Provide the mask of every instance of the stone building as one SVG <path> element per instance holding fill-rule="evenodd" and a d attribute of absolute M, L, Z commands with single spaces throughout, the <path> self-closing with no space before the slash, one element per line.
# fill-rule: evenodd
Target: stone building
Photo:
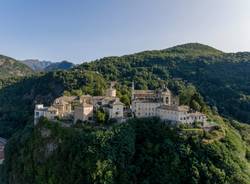
<path fill-rule="evenodd" d="M 116 95 L 116 89 L 114 88 L 115 82 L 111 82 L 110 88 L 106 90 L 106 96 L 93 96 L 93 104 L 95 109 L 102 108 L 108 115 L 110 119 L 114 119 L 113 118 L 117 119 L 124 118 L 124 105 Z"/>
<path fill-rule="evenodd" d="M 156 116 L 156 112 L 157 108 L 163 105 L 167 105 L 171 106 L 172 105 L 178 105 L 178 99 L 177 97 L 173 98 L 173 96 L 170 90 L 166 88 L 165 88 L 161 90 L 135 90 L 134 87 L 134 83 L 132 86 L 132 90 L 131 95 L 132 93 L 131 102 L 131 109 L 134 116 L 139 117 L 149 117 Z"/>
<path fill-rule="evenodd" d="M 54 100 L 53 104 L 52 106 L 57 109 L 58 109 L 58 116 L 61 118 L 63 118 L 71 116 L 73 113 L 72 109 L 73 107 L 73 102 L 79 99 L 78 98 L 77 96 L 63 96 L 61 97 L 60 97 Z"/>
<path fill-rule="evenodd" d="M 89 104 L 85 102 L 81 103 L 80 104 L 75 106 L 74 109 L 74 123 L 78 121 L 79 120 L 84 121 L 91 120 L 93 116 L 93 104 Z"/>
<path fill-rule="evenodd" d="M 114 100 L 109 102 L 107 105 L 103 106 L 104 111 L 107 112 L 110 119 L 119 119 L 124 117 L 124 104 L 121 102 L 120 102 L 119 98 L 117 98 Z"/>
<path fill-rule="evenodd" d="M 111 82 L 110 87 L 110 88 L 106 90 L 106 96 L 111 97 L 116 97 L 116 89 L 114 88 L 115 82 Z"/>
<path fill-rule="evenodd" d="M 199 122 L 205 123 L 206 121 L 207 120 L 205 115 L 199 112 L 193 111 L 187 106 L 171 106 L 165 105 L 157 108 L 157 110 L 156 115 L 162 119 L 163 120 L 171 121 L 173 122 L 186 123 L 190 124 L 196 121 Z"/>
<path fill-rule="evenodd" d="M 187 106 L 179 106 L 179 99 L 178 97 L 173 95 L 170 90 L 166 88 L 159 90 L 135 90 L 134 87 L 134 83 L 132 86 L 131 109 L 134 116 L 139 118 L 146 117 L 158 117 L 163 120 L 165 121 L 169 121 L 183 123 L 192 123 L 196 121 L 202 122 L 205 123 L 207 119 L 205 115 L 199 112 L 194 111 Z"/>
<path fill-rule="evenodd" d="M 123 118 L 123 114 L 124 104 L 120 102 L 120 99 L 116 95 L 116 89 L 113 88 L 115 83 L 112 82 L 109 89 L 106 90 L 106 96 L 97 96 L 83 95 L 78 97 L 76 96 L 62 96 L 54 100 L 53 104 L 49 107 L 45 107 L 41 104 L 35 105 L 34 120 L 34 124 L 37 124 L 39 118 L 43 116 L 49 118 L 47 119 L 53 120 L 57 117 L 63 119 L 73 119 L 75 123 L 79 120 L 83 121 L 92 120 L 94 111 L 100 109 L 98 108 L 103 108 L 108 114 L 110 118 Z"/>
<path fill-rule="evenodd" d="M 34 123 L 36 124 L 41 116 L 47 117 L 48 119 L 52 120 L 57 117 L 63 119 L 73 119 L 75 123 L 77 120 L 86 121 L 92 120 L 94 112 L 101 108 L 108 114 L 109 118 L 122 119 L 124 120 L 124 105 L 116 95 L 116 90 L 114 87 L 114 83 L 111 83 L 110 88 L 106 92 L 106 96 L 97 96 L 83 95 L 78 97 L 76 96 L 63 96 L 58 98 L 54 100 L 53 104 L 49 107 L 44 107 L 41 103 L 40 105 L 36 105 L 34 115 Z M 131 94 L 131 111 L 133 116 L 138 118 L 147 117 L 158 117 L 165 121 L 177 122 L 182 123 L 192 123 L 196 121 L 206 123 L 206 116 L 199 112 L 194 111 L 187 106 L 179 106 L 179 99 L 176 95 L 175 97 L 168 88 L 164 88 L 159 90 L 135 90 L 133 84 Z"/>
<path fill-rule="evenodd" d="M 59 116 L 59 113 L 58 109 L 52 106 L 48 107 L 44 107 L 44 105 L 42 104 L 38 104 L 35 106 L 34 115 L 34 122 L 35 126 L 37 124 L 40 117 L 47 117 L 49 119 L 53 119 L 58 116 Z"/>

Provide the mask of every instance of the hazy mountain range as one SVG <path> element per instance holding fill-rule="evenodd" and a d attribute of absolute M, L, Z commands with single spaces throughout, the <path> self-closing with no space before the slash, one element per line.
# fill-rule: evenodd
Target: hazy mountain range
<path fill-rule="evenodd" d="M 0 78 L 3 78 L 16 77 L 28 75 L 32 73 L 33 73 L 32 69 L 20 62 L 10 57 L 4 56 L 5 55 L 0 55 Z"/>
<path fill-rule="evenodd" d="M 74 67 L 74 64 L 67 61 L 56 62 L 46 61 L 40 61 L 36 59 L 31 59 L 20 61 L 10 57 L 2 55 L 0 55 L 0 78 L 5 78 L 16 77 L 27 76 L 36 72 L 47 72 L 57 70 L 66 70 L 71 68 Z"/>
<path fill-rule="evenodd" d="M 74 65 L 74 64 L 67 61 L 56 62 L 46 61 L 42 61 L 35 59 L 26 59 L 28 60 L 19 61 L 22 63 L 26 65 L 32 69 L 32 70 L 37 72 L 42 71 L 50 71 L 60 69 L 65 70 L 73 67 Z"/>

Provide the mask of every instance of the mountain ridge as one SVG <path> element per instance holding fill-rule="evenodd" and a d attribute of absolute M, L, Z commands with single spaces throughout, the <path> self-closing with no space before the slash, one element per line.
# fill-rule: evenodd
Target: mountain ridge
<path fill-rule="evenodd" d="M 48 66 L 53 63 L 50 61 L 41 61 L 37 59 L 27 59 L 25 60 L 20 60 L 20 62 L 26 65 L 32 69 L 32 70 L 37 71 L 42 71 Z"/>
<path fill-rule="evenodd" d="M 20 61 L 21 62 L 29 67 L 33 70 L 37 72 L 46 72 L 56 70 L 66 70 L 71 68 L 75 65 L 73 63 L 66 61 L 65 60 L 60 62 L 45 61 L 41 61 L 37 59 L 29 59 Z"/>
<path fill-rule="evenodd" d="M 52 63 L 43 70 L 47 71 L 62 70 L 66 70 L 70 69 L 74 67 L 74 64 L 68 61 L 64 60 L 60 62 L 58 62 Z"/>
<path fill-rule="evenodd" d="M 7 56 L 1 55 L 0 56 L 0 78 L 18 77 L 21 77 L 29 75 L 33 73 L 32 69 L 31 69 L 25 65 L 21 63 L 13 58 Z"/>

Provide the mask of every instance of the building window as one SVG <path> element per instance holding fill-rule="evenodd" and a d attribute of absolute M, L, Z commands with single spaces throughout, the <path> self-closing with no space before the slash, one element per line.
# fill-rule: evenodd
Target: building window
<path fill-rule="evenodd" d="M 39 116 L 39 112 L 37 112 L 34 114 L 38 117 Z"/>

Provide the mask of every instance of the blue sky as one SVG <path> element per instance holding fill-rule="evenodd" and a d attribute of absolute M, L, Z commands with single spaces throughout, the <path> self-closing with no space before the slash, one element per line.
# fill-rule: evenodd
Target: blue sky
<path fill-rule="evenodd" d="M 198 42 L 210 45 L 226 52 L 245 51 L 250 51 L 250 0 L 0 0 L 0 54 L 7 55 L 19 59 L 26 59 L 30 58 L 55 61 L 68 60 L 77 63 L 93 60 L 101 57 L 115 55 L 122 55 L 145 50 L 162 49 L 179 44 L 190 42 Z"/>

